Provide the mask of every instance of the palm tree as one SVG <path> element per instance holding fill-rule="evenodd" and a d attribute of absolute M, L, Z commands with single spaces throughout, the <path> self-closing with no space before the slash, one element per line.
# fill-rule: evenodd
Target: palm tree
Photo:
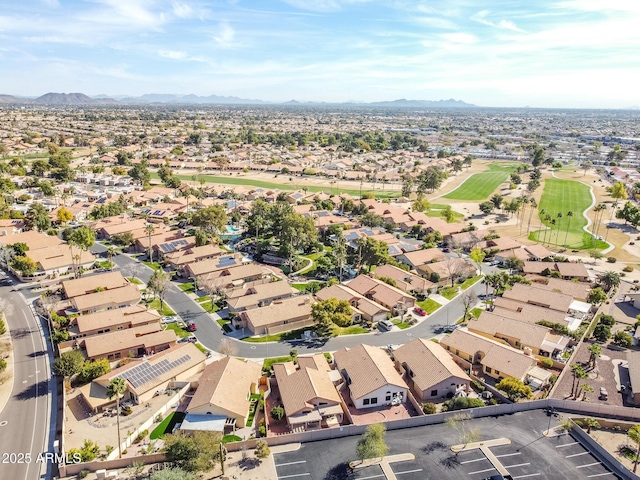
<path fill-rule="evenodd" d="M 109 399 L 116 398 L 116 402 L 118 443 L 118 450 L 119 458 L 122 458 L 121 445 L 120 420 L 119 400 L 121 396 L 126 390 L 126 386 L 125 381 L 121 378 L 117 377 L 112 379 L 107 387 L 106 394 Z"/>
<path fill-rule="evenodd" d="M 567 242 L 568 232 L 570 228 L 571 220 L 572 216 L 573 218 L 573 213 L 572 211 L 568 211 L 567 213 L 568 221 L 566 230 L 565 235 L 565 240 L 564 245 L 567 246 Z"/>
<path fill-rule="evenodd" d="M 587 394 L 589 393 L 593 393 L 594 389 L 591 385 L 587 384 L 583 384 L 581 385 L 582 391 L 582 397 L 581 401 L 585 402 L 586 400 L 587 402 Z M 599 423 L 596 427 L 596 425 L 590 425 L 590 427 L 587 423 L 588 427 L 587 433 L 590 433 L 590 430 L 592 427 L 597 428 L 599 427 Z"/>
<path fill-rule="evenodd" d="M 594 344 L 590 346 L 588 350 L 590 354 L 589 364 L 591 368 L 595 368 L 596 359 L 600 356 L 602 349 L 600 345 L 596 343 L 594 343 Z"/>
<path fill-rule="evenodd" d="M 559 245 L 559 234 L 560 224 L 561 220 L 560 220 L 563 216 L 564 215 L 560 212 L 557 213 L 557 218 L 554 223 L 558 225 L 558 230 L 556 233 L 556 245 Z"/>
<path fill-rule="evenodd" d="M 539 211 L 540 225 L 539 230 L 542 230 L 543 222 L 543 220 L 546 216 L 546 210 L 544 209 L 540 209 Z M 543 242 L 544 244 L 544 241 Z"/>
<path fill-rule="evenodd" d="M 607 207 L 605 203 L 599 203 L 594 209 L 595 214 L 594 219 L 594 226 L 595 244 L 597 245 L 598 232 L 602 221 L 602 218 Z M 600 213 L 600 217 L 598 220 L 598 213 Z"/>
<path fill-rule="evenodd" d="M 145 231 L 148 235 L 148 253 L 149 261 L 152 262 L 152 257 L 151 240 L 151 236 L 155 230 L 155 227 L 151 224 L 147 224 L 145 227 Z"/>
<path fill-rule="evenodd" d="M 612 271 L 608 271 L 598 276 L 598 281 L 602 286 L 606 292 L 610 292 L 611 289 L 617 288 L 620 284 L 620 274 L 616 272 Z"/>
<path fill-rule="evenodd" d="M 627 432 L 628 436 L 633 442 L 637 444 L 637 451 L 635 456 L 633 472 L 636 473 L 638 461 L 640 456 L 640 425 L 633 425 Z"/>
<path fill-rule="evenodd" d="M 551 226 L 551 228 L 547 228 L 545 231 L 545 235 L 544 238 L 543 243 L 550 243 L 552 231 L 552 226 L 553 226 L 552 219 L 551 215 L 547 214 L 546 214 L 544 218 L 545 222 L 545 227 L 548 222 Z M 549 237 L 547 241 L 547 232 Z M 554 220 L 553 220 L 554 223 L 556 221 Z"/>
<path fill-rule="evenodd" d="M 536 201 L 533 197 L 531 197 L 530 202 L 530 210 L 527 228 L 527 234 L 529 233 L 530 229 L 530 225 L 532 217 L 533 210 L 536 209 L 537 209 L 538 205 Z"/>
<path fill-rule="evenodd" d="M 527 196 L 523 196 L 522 198 L 521 196 L 522 208 L 522 219 L 520 222 L 520 234 L 522 233 L 522 229 L 524 221 L 525 214 L 527 205 L 529 204 L 531 199 Z"/>
<path fill-rule="evenodd" d="M 573 377 L 571 395 L 574 399 L 576 397 L 576 393 L 580 379 L 586 378 L 587 374 L 583 368 L 581 364 L 576 363 L 571 366 Z"/>
<path fill-rule="evenodd" d="M 116 249 L 113 247 L 109 247 L 107 250 L 107 254 L 109 261 L 110 266 L 110 270 L 112 270 L 113 267 L 112 258 L 116 253 Z"/>

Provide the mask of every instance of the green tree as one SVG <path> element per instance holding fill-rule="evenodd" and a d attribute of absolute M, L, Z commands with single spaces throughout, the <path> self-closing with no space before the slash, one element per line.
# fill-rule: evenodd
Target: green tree
<path fill-rule="evenodd" d="M 607 298 L 607 294 L 599 287 L 595 287 L 590 290 L 587 298 L 587 302 L 595 305 L 599 305 L 603 303 Z"/>
<path fill-rule="evenodd" d="M 361 237 L 356 240 L 358 259 L 357 266 L 358 268 L 366 266 L 369 271 L 372 266 L 382 265 L 389 262 L 390 258 L 389 251 L 389 247 L 386 242 L 369 237 Z"/>
<path fill-rule="evenodd" d="M 486 257 L 486 253 L 479 247 L 476 247 L 471 250 L 469 254 L 469 258 L 477 265 L 480 272 L 482 275 L 482 263 Z"/>
<path fill-rule="evenodd" d="M 88 360 L 84 362 L 81 370 L 78 374 L 78 380 L 82 383 L 87 383 L 107 373 L 111 370 L 109 362 L 106 358 L 91 361 Z"/>
<path fill-rule="evenodd" d="M 24 219 L 24 226 L 25 230 L 31 230 L 35 229 L 42 232 L 48 230 L 51 226 L 51 221 L 45 208 L 41 203 L 32 203 L 26 213 Z"/>
<path fill-rule="evenodd" d="M 593 333 L 593 337 L 597 340 L 601 342 L 606 342 L 611 336 L 611 326 L 603 324 L 598 324 L 595 328 Z"/>
<path fill-rule="evenodd" d="M 425 197 L 420 196 L 413 202 L 412 206 L 412 210 L 414 211 L 421 212 L 430 211 L 431 209 L 431 204 L 428 199 L 424 198 Z"/>
<path fill-rule="evenodd" d="M 372 424 L 367 427 L 365 432 L 358 441 L 356 448 L 356 454 L 359 460 L 363 463 L 365 459 L 377 458 L 381 459 L 388 453 L 389 449 L 385 441 L 386 427 L 382 424 Z"/>
<path fill-rule="evenodd" d="M 611 197 L 615 199 L 616 201 L 618 200 L 622 200 L 627 199 L 627 193 L 626 186 L 623 182 L 619 181 L 614 183 L 611 188 Z"/>
<path fill-rule="evenodd" d="M 83 251 L 86 251 L 94 245 L 96 232 L 92 229 L 85 225 L 83 225 L 72 232 L 69 237 L 68 242 L 69 246 L 76 277 L 79 277 L 79 269 L 80 255 L 73 255 L 73 246 Z"/>
<path fill-rule="evenodd" d="M 524 265 L 524 262 L 520 259 L 514 256 L 513 256 L 506 258 L 504 261 L 504 266 L 510 270 L 510 272 L 517 272 L 521 271 Z"/>
<path fill-rule="evenodd" d="M 521 380 L 512 377 L 508 377 L 500 381 L 496 386 L 496 388 L 506 393 L 508 397 L 511 401 L 517 401 L 520 399 L 526 399 L 530 398 L 533 394 L 530 387 L 524 384 Z"/>
<path fill-rule="evenodd" d="M 56 220 L 57 218 L 58 223 L 63 224 L 63 225 L 69 222 L 73 219 L 73 215 L 67 208 L 63 206 L 58 211 L 56 215 Z"/>
<path fill-rule="evenodd" d="M 413 179 L 410 174 L 409 175 L 408 173 L 403 176 L 403 180 L 401 194 L 403 197 L 408 198 L 410 197 L 414 186 L 414 182 Z"/>
<path fill-rule="evenodd" d="M 154 296 L 158 297 L 160 301 L 160 312 L 162 316 L 164 309 L 164 305 L 163 303 L 165 295 L 171 279 L 171 275 L 163 270 L 159 269 L 154 271 L 149 280 L 147 284 L 147 289 L 153 292 Z"/>
<path fill-rule="evenodd" d="M 604 291 L 609 292 L 613 289 L 617 288 L 620 284 L 620 274 L 616 272 L 612 271 L 607 271 L 602 274 L 598 276 L 598 281 L 602 286 Z"/>
<path fill-rule="evenodd" d="M 633 344 L 633 337 L 628 333 L 624 331 L 619 331 L 614 334 L 613 343 L 621 347 L 626 348 L 630 348 Z"/>
<path fill-rule="evenodd" d="M 71 377 L 80 373 L 84 364 L 85 358 L 79 350 L 72 350 L 62 353 L 59 357 L 54 360 L 53 371 L 57 376 L 61 376 L 68 383 Z"/>
<path fill-rule="evenodd" d="M 187 435 L 181 432 L 174 434 L 168 434 L 164 436 L 165 446 L 165 452 L 168 461 L 172 463 L 181 469 L 190 472 L 206 472 L 211 470 L 219 457 L 220 450 L 219 445 L 222 436 L 217 432 L 197 431 L 192 435 Z"/>
<path fill-rule="evenodd" d="M 452 223 L 455 219 L 455 214 L 452 209 L 450 205 L 448 205 L 443 209 L 441 211 L 441 215 L 447 223 Z"/>
<path fill-rule="evenodd" d="M 192 216 L 191 223 L 196 226 L 201 227 L 209 236 L 216 235 L 223 231 L 227 222 L 227 214 L 221 206 L 217 205 L 213 205 L 201 209 L 195 212 Z"/>
<path fill-rule="evenodd" d="M 594 368 L 596 363 L 597 358 L 601 355 L 602 349 L 600 345 L 596 343 L 594 343 L 587 349 L 590 353 L 589 364 L 591 368 Z"/>
<path fill-rule="evenodd" d="M 480 209 L 483 214 L 488 215 L 492 213 L 495 208 L 495 206 L 493 202 L 490 201 L 486 201 L 481 203 L 480 202 L 479 207 Z"/>
<path fill-rule="evenodd" d="M 28 277 L 32 275 L 36 272 L 37 268 L 36 262 L 29 257 L 25 256 L 15 256 L 9 264 L 15 270 L 20 273 L 20 275 L 24 277 Z"/>
<path fill-rule="evenodd" d="M 335 325 L 342 327 L 350 325 L 352 321 L 353 310 L 346 300 L 339 300 L 334 298 L 330 298 L 325 300 L 317 302 L 312 305 L 312 318 L 316 326 L 316 330 L 319 336 L 326 337 L 333 335 Z"/>
<path fill-rule="evenodd" d="M 502 205 L 503 200 L 503 196 L 498 194 L 494 194 L 490 199 L 496 209 L 500 209 Z"/>
<path fill-rule="evenodd" d="M 443 403 L 442 411 L 453 411 L 480 407 L 485 406 L 484 401 L 479 398 L 463 397 L 455 397 Z"/>
<path fill-rule="evenodd" d="M 209 241 L 209 237 L 205 231 L 201 229 L 197 229 L 194 234 L 196 247 L 207 245 Z"/>
<path fill-rule="evenodd" d="M 256 444 L 256 447 L 254 452 L 255 456 L 259 459 L 263 459 L 268 457 L 271 453 L 268 445 L 266 441 L 262 440 L 258 440 Z"/>
<path fill-rule="evenodd" d="M 636 473 L 638 462 L 640 458 L 640 425 L 635 424 L 627 432 L 629 439 L 635 443 L 637 447 L 636 456 L 635 454 L 633 469 L 633 473 Z"/>
<path fill-rule="evenodd" d="M 277 421 L 282 420 L 285 416 L 285 412 L 283 406 L 279 405 L 277 405 L 272 408 L 270 412 L 270 416 L 275 420 Z"/>
<path fill-rule="evenodd" d="M 153 472 L 150 477 L 150 480 L 197 480 L 198 478 L 194 473 L 185 471 L 181 469 L 177 468 L 169 468 Z"/>
<path fill-rule="evenodd" d="M 148 167 L 148 161 L 145 159 L 133 167 L 128 171 L 128 175 L 135 181 L 144 186 L 149 184 L 151 176 Z"/>
<path fill-rule="evenodd" d="M 277 238 L 280 244 L 280 253 L 288 257 L 288 263 L 291 269 L 293 266 L 293 258 L 295 253 L 317 242 L 318 235 L 312 218 L 309 218 L 297 213 L 291 213 L 283 219 L 279 230 L 274 229 Z"/>
<path fill-rule="evenodd" d="M 120 411 L 119 402 L 121 397 L 125 392 L 127 388 L 125 380 L 119 377 L 114 377 L 110 382 L 107 387 L 106 392 L 107 397 L 111 399 L 115 397 L 116 401 L 117 423 L 118 445 L 118 452 L 119 458 L 122 458 L 122 446 L 120 428 Z"/>
<path fill-rule="evenodd" d="M 587 434 L 590 434 L 592 429 L 597 429 L 601 427 L 600 423 L 594 418 L 590 417 L 584 419 L 584 426 L 585 424 L 587 430 Z"/>

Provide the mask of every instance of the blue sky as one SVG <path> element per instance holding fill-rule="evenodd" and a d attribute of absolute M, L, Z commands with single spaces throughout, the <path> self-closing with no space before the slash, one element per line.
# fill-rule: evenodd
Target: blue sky
<path fill-rule="evenodd" d="M 275 101 L 374 101 L 404 98 L 433 100 L 455 98 L 479 105 L 503 106 L 623 108 L 640 105 L 640 2 L 633 0 L 496 1 L 478 0 L 226 0 L 0 0 L 0 93 L 37 96 L 49 91 L 94 94 L 194 93 L 200 95 L 218 94 Z"/>

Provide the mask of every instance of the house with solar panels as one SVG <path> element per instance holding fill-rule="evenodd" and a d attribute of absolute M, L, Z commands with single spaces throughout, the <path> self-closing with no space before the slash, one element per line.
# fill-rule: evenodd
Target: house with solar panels
<path fill-rule="evenodd" d="M 176 383 L 183 383 L 189 381 L 195 381 L 198 374 L 203 370 L 206 357 L 195 345 L 188 343 L 174 345 L 168 349 L 154 355 L 139 359 L 134 359 L 125 365 L 115 369 L 80 388 L 82 398 L 92 412 L 97 413 L 115 406 L 115 398 L 109 399 L 107 395 L 107 387 L 113 378 L 122 378 L 125 382 L 127 389 L 123 397 L 124 401 L 129 400 L 135 405 L 143 404 L 156 395 L 161 394 L 168 388 L 174 387 Z"/>

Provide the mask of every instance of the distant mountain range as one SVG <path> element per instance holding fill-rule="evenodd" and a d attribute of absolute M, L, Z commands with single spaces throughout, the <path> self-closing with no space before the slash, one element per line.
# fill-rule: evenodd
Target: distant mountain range
<path fill-rule="evenodd" d="M 124 95 L 110 96 L 102 94 L 91 97 L 82 93 L 48 93 L 36 98 L 20 97 L 9 95 L 0 95 L 0 104 L 68 105 L 72 106 L 95 105 L 129 105 L 142 104 L 146 105 L 157 104 L 190 105 L 288 105 L 314 106 L 331 105 L 360 106 L 416 108 L 472 108 L 477 106 L 455 99 L 433 101 L 425 100 L 408 100 L 404 99 L 366 103 L 347 102 L 343 103 L 313 102 L 301 102 L 294 100 L 286 102 L 270 102 L 254 99 L 247 99 L 231 96 L 222 96 L 212 95 L 208 96 L 165 94 L 146 94 L 138 97 Z"/>

